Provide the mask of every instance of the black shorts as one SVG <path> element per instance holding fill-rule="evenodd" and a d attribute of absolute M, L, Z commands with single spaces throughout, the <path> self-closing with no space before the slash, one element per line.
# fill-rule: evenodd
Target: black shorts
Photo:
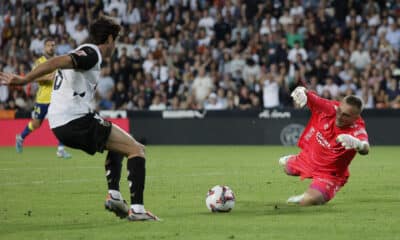
<path fill-rule="evenodd" d="M 98 152 L 103 152 L 107 141 L 111 132 L 112 123 L 108 121 L 103 119 L 95 113 L 89 113 L 83 117 L 73 120 L 62 126 L 51 129 L 60 142 L 69 147 L 82 150 L 92 155 Z"/>

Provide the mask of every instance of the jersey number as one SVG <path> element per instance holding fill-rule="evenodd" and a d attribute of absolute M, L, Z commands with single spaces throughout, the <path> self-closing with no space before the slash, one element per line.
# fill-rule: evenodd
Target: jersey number
<path fill-rule="evenodd" d="M 54 81 L 54 85 L 53 89 L 56 90 L 58 90 L 61 86 L 63 80 L 63 76 L 61 71 L 59 70 L 57 70 L 57 73 Z"/>

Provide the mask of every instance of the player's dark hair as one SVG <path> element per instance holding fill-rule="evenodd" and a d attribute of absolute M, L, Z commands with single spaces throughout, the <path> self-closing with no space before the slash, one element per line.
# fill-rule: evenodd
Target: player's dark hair
<path fill-rule="evenodd" d="M 346 96 L 344 99 L 346 103 L 357 108 L 359 112 L 361 112 L 363 108 L 363 104 L 362 100 L 358 97 L 353 95 L 348 95 L 350 96 Z"/>
<path fill-rule="evenodd" d="M 110 17 L 102 16 L 97 19 L 90 25 L 89 30 L 90 42 L 97 45 L 105 43 L 107 40 L 109 35 L 112 35 L 114 41 L 117 37 L 122 27 L 111 18 Z"/>

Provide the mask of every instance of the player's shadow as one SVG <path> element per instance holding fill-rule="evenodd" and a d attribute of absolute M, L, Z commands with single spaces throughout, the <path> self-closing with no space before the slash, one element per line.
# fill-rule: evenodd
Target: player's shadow
<path fill-rule="evenodd" d="M 321 206 L 303 207 L 296 205 L 290 205 L 283 202 L 273 202 L 251 201 L 243 201 L 235 207 L 235 210 L 243 215 L 285 215 L 289 215 L 293 214 L 298 215 L 313 215 L 316 213 L 332 213 L 336 211 L 333 207 L 333 204 Z M 245 207 L 250 206 L 252 207 Z"/>
<path fill-rule="evenodd" d="M 237 215 L 241 217 L 249 216 L 250 217 L 258 216 L 275 215 L 313 215 L 321 213 L 334 213 L 338 211 L 334 208 L 335 204 L 330 203 L 329 205 L 317 206 L 307 207 L 303 207 L 296 205 L 289 205 L 284 202 L 273 202 L 251 201 L 243 201 L 237 202 L 235 207 L 230 214 L 233 216 Z M 208 215 L 211 213 L 207 211 L 202 211 L 199 215 Z M 222 216 L 226 213 L 222 213 L 221 216 Z"/>
<path fill-rule="evenodd" d="M 116 221 L 110 221 L 106 222 L 102 221 L 86 223 L 78 221 L 74 222 L 66 223 L 67 222 L 49 224 L 30 222 L 32 223 L 8 223 L 2 224 L 1 229 L 1 234 L 12 234 L 17 233 L 22 231 L 25 232 L 47 232 L 51 231 L 52 232 L 63 231 L 80 230 L 97 229 L 105 227 L 109 227 L 114 224 L 118 225 L 122 222 Z"/>

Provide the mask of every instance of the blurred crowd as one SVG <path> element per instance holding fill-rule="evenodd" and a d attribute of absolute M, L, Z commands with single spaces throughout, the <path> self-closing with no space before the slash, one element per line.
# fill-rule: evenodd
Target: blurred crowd
<path fill-rule="evenodd" d="M 65 54 L 87 41 L 89 24 L 98 16 L 108 15 L 116 19 L 123 26 L 114 56 L 109 59 L 103 59 L 100 79 L 94 104 L 98 110 L 127 110 L 204 109 L 211 110 L 234 109 L 257 109 L 293 106 L 289 93 L 298 85 L 305 85 L 325 98 L 340 100 L 344 95 L 354 94 L 362 98 L 366 108 L 400 108 L 399 70 L 400 30 L 400 0 L 273 0 L 269 1 L 255 0 L 55 0 L 1 0 L 0 5 L 0 71 L 13 72 L 24 75 L 32 68 L 33 61 L 42 54 L 44 39 L 49 38 L 55 39 L 57 44 L 56 55 Z M 0 86 L 0 109 L 31 109 L 37 87 L 35 83 L 22 87 Z"/>

